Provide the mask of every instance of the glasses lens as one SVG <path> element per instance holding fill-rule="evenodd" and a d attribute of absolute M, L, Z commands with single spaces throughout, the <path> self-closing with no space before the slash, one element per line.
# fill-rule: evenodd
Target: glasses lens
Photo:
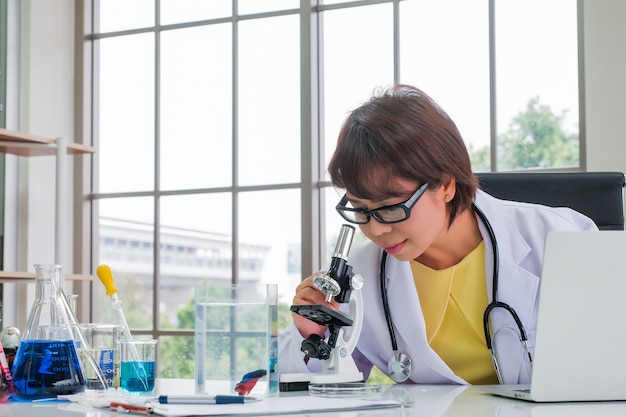
<path fill-rule="evenodd" d="M 348 221 L 357 224 L 363 224 L 367 223 L 369 219 L 368 219 L 367 215 L 363 213 L 358 211 L 354 211 L 349 208 L 337 208 L 337 210 L 342 217 Z"/>
<path fill-rule="evenodd" d="M 407 214 L 401 205 L 388 207 L 380 210 L 375 210 L 371 213 L 378 221 L 386 223 L 394 223 L 402 221 L 407 219 Z"/>

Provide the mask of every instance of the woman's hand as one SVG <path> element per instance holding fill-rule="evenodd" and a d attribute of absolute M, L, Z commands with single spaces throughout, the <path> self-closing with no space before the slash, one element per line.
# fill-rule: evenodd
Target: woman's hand
<path fill-rule="evenodd" d="M 336 310 L 339 308 L 339 303 L 333 300 L 329 303 L 325 301 L 325 294 L 313 286 L 313 278 L 314 274 L 301 282 L 296 288 L 296 293 L 293 299 L 293 305 L 314 305 L 316 304 L 325 305 Z M 296 313 L 292 313 L 295 324 L 303 337 L 306 338 L 312 334 L 316 334 L 323 337 L 327 327 L 320 325 Z M 319 272 L 316 274 L 324 274 L 324 272 Z"/>

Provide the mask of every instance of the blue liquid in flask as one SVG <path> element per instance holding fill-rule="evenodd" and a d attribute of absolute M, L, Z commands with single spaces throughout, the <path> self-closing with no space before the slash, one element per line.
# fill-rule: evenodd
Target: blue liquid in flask
<path fill-rule="evenodd" d="M 12 369 L 14 388 L 13 397 L 18 400 L 30 401 L 36 399 L 53 398 L 59 395 L 65 395 L 78 393 L 84 391 L 86 386 L 84 376 L 73 340 L 23 340 L 20 344 Z"/>

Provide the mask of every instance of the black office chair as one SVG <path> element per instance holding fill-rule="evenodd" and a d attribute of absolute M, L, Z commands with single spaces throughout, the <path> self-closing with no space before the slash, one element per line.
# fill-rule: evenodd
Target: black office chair
<path fill-rule="evenodd" d="M 522 173 L 477 173 L 480 188 L 495 197 L 509 200 L 542 204 L 554 207 L 569 207 L 590 217 L 601 230 L 624 230 L 624 188 L 626 184 L 624 172 L 582 172 L 550 173 L 524 172 Z"/>

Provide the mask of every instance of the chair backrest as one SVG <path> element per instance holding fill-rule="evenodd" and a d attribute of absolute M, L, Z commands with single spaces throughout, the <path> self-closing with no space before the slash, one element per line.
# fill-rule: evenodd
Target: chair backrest
<path fill-rule="evenodd" d="M 625 175 L 621 172 L 603 172 L 525 173 L 476 173 L 481 189 L 495 197 L 508 200 L 542 204 L 554 207 L 568 207 L 586 215 L 592 219 L 601 230 L 624 230 L 624 197 Z"/>

